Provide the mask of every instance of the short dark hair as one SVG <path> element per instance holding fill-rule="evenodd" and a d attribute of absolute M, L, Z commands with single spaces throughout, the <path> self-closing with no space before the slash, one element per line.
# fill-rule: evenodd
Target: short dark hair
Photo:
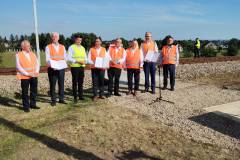
<path fill-rule="evenodd" d="M 81 35 L 77 34 L 74 35 L 74 40 L 77 40 L 75 39 L 81 38 L 82 40 L 83 37 Z"/>
<path fill-rule="evenodd" d="M 171 39 L 175 39 L 170 35 L 166 36 L 166 38 L 167 40 L 171 38 Z"/>

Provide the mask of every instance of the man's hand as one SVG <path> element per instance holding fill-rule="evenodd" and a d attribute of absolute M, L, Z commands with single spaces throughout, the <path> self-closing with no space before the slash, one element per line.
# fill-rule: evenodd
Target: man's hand
<path fill-rule="evenodd" d="M 85 61 L 78 61 L 76 62 L 82 65 L 86 64 L 85 63 Z"/>

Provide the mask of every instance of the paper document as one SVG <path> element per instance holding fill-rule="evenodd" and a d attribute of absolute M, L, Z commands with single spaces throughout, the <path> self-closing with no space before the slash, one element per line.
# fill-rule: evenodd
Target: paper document
<path fill-rule="evenodd" d="M 95 63 L 95 67 L 98 68 L 109 68 L 109 58 L 107 58 L 97 57 Z"/>
<path fill-rule="evenodd" d="M 146 55 L 145 60 L 152 62 L 157 62 L 159 58 L 160 54 L 161 53 L 157 53 L 153 51 L 149 51 Z"/>
<path fill-rule="evenodd" d="M 59 70 L 63 69 L 68 68 L 68 66 L 65 60 L 56 61 L 54 60 L 50 60 L 50 62 L 51 68 Z"/>

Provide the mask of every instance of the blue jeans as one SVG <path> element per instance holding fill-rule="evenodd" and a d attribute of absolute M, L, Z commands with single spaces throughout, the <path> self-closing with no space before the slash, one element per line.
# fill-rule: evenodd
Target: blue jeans
<path fill-rule="evenodd" d="M 145 90 L 148 90 L 150 85 L 149 84 L 149 74 L 151 77 L 151 90 L 154 91 L 155 91 L 156 82 L 155 78 L 156 72 L 156 63 L 154 62 L 144 62 L 144 67 L 143 65 L 145 76 Z"/>

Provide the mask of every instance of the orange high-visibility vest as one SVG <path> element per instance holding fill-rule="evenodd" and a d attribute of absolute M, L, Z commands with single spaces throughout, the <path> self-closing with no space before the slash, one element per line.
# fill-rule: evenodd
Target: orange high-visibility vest
<path fill-rule="evenodd" d="M 165 64 L 176 64 L 177 47 L 176 45 L 172 45 L 171 49 L 168 49 L 170 48 L 166 45 L 167 46 L 163 46 L 162 51 L 162 63 Z"/>
<path fill-rule="evenodd" d="M 152 41 L 148 44 L 146 41 L 142 43 L 144 58 L 148 52 L 149 51 L 155 51 L 155 43 L 156 42 Z"/>
<path fill-rule="evenodd" d="M 63 45 L 59 44 L 59 48 L 58 52 L 56 51 L 53 45 L 54 44 L 49 44 L 48 46 L 50 53 L 50 59 L 53 60 L 57 61 L 62 60 L 64 60 L 64 56 L 65 48 Z"/>
<path fill-rule="evenodd" d="M 116 63 L 121 59 L 123 58 L 124 52 L 124 48 L 120 48 L 118 52 L 116 52 L 116 47 L 111 47 L 110 46 L 109 51 L 112 61 L 115 61 Z M 117 64 L 110 62 L 110 67 L 118 68 L 121 69 L 123 68 L 122 64 Z"/>
<path fill-rule="evenodd" d="M 37 63 L 37 59 L 34 53 L 30 52 L 31 53 L 28 53 L 30 57 L 30 61 L 24 54 L 23 51 L 21 52 L 16 53 L 18 54 L 17 57 L 18 55 L 19 62 L 21 66 L 27 73 L 32 74 L 36 73 L 36 69 L 38 64 Z M 28 79 L 32 78 L 30 76 L 26 76 L 22 74 L 18 69 L 17 72 L 17 78 L 20 79 Z"/>
<path fill-rule="evenodd" d="M 103 47 L 102 46 L 99 54 L 98 56 L 97 51 L 98 50 L 94 47 L 93 46 L 90 50 L 91 55 L 91 59 L 94 63 L 97 57 L 99 57 L 104 58 L 106 55 L 106 49 Z M 94 65 L 91 65 L 91 68 L 95 68 Z"/>
<path fill-rule="evenodd" d="M 132 52 L 132 48 L 128 48 L 126 51 L 126 68 L 133 69 L 139 69 L 140 67 L 140 49 L 136 48 L 134 52 Z"/>

